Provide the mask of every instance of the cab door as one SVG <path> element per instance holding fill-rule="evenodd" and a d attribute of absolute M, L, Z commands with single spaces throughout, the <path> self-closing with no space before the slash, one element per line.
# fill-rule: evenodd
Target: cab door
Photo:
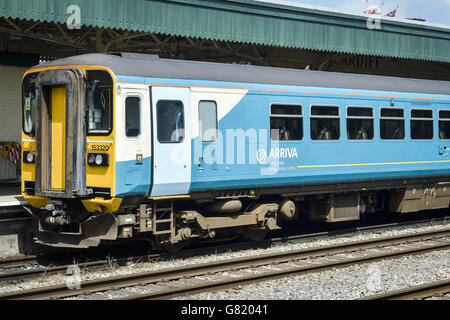
<path fill-rule="evenodd" d="M 190 99 L 190 92 L 189 88 L 158 87 L 151 87 L 152 113 L 153 148 L 152 175 L 152 186 L 150 194 L 152 197 L 174 195 L 184 195 L 189 193 L 191 181 L 191 130 L 190 107 L 189 103 Z"/>

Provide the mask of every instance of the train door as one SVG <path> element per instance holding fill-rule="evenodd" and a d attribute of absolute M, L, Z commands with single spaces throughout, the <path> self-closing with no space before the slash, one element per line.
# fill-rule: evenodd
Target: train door
<path fill-rule="evenodd" d="M 189 88 L 157 87 L 151 87 L 153 135 L 153 167 L 151 196 L 180 195 L 188 194 L 191 181 L 191 140 L 190 93 Z"/>
<path fill-rule="evenodd" d="M 37 115 L 35 132 L 36 140 L 36 170 L 35 195 L 48 197 L 72 198 L 78 195 L 85 195 L 89 192 L 86 187 L 86 177 L 84 168 L 86 159 L 85 138 L 83 129 L 85 114 L 85 110 L 81 107 L 84 100 L 84 77 L 79 69 L 68 69 L 66 70 L 49 70 L 41 72 L 37 77 L 36 84 Z"/>
<path fill-rule="evenodd" d="M 150 188 L 151 152 L 151 126 L 149 122 L 150 116 L 150 104 L 148 94 L 148 87 L 136 85 L 122 86 L 122 88 L 117 100 L 116 128 L 122 128 L 117 132 L 116 155 L 116 174 L 118 178 L 116 181 L 116 195 L 123 196 L 134 194 L 143 194 L 147 195 Z"/>

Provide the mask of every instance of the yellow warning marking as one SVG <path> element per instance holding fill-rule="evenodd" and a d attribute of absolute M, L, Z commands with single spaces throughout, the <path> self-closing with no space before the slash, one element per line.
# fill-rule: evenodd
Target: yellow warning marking
<path fill-rule="evenodd" d="M 325 165 L 321 165 L 301 166 L 297 166 L 297 168 L 314 168 L 335 167 L 340 167 L 361 166 L 370 166 L 389 165 L 393 165 L 414 164 L 420 164 L 441 163 L 449 163 L 450 161 L 450 160 L 444 160 L 440 161 L 425 161 L 405 162 L 396 162 L 376 163 L 372 163 L 352 164 L 343 164 Z"/>
<path fill-rule="evenodd" d="M 51 136 L 52 140 L 51 147 L 51 188 L 54 190 L 65 190 L 65 148 L 66 126 L 65 119 L 66 111 L 65 113 L 66 105 L 66 88 L 61 86 L 52 88 L 51 95 Z"/>
<path fill-rule="evenodd" d="M 174 199 L 178 199 L 189 198 L 192 196 L 188 195 L 175 195 L 171 196 L 163 196 L 151 197 L 147 197 L 150 199 L 155 200 L 159 200 Z"/>

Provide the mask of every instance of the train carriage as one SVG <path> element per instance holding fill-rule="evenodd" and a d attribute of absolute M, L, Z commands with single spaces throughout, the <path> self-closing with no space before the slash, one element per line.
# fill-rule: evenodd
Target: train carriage
<path fill-rule="evenodd" d="M 75 247 L 98 246 L 101 241 L 140 236 L 150 237 L 164 249 L 176 250 L 195 238 L 222 238 L 239 235 L 258 240 L 270 230 L 278 229 L 281 221 L 304 216 L 310 219 L 333 222 L 359 219 L 362 214 L 385 211 L 404 212 L 448 208 L 450 200 L 450 162 L 448 155 L 450 144 L 450 82 L 286 69 L 163 59 L 152 55 L 121 53 L 83 55 L 43 63 L 28 70 L 23 79 L 22 191 L 37 225 L 36 240 L 47 245 Z"/>

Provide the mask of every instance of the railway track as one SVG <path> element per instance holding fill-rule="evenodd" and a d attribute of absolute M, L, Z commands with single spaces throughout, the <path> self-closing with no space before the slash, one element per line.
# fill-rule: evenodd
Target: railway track
<path fill-rule="evenodd" d="M 144 255 L 105 257 L 100 258 L 94 257 L 77 258 L 69 255 L 67 257 L 55 256 L 46 257 L 44 266 L 39 264 L 39 260 L 37 256 L 29 256 L 0 260 L 0 283 L 9 280 L 19 280 L 36 278 L 41 279 L 45 276 L 64 273 L 74 265 L 74 260 L 79 268 L 85 271 L 106 268 L 112 265 L 123 266 L 130 262 L 143 261 L 158 261 L 166 259 L 175 259 L 211 254 L 215 254 L 232 250 L 236 250 L 263 248 L 278 243 L 294 243 L 298 241 L 321 239 L 338 235 L 349 234 L 357 232 L 367 232 L 394 227 L 430 223 L 430 219 L 397 223 L 392 223 L 341 230 L 328 231 L 274 238 L 258 242 L 242 242 L 191 249 L 184 250 L 177 253 L 152 253 Z M 445 218 L 432 220 L 437 223 L 443 222 Z M 67 262 L 62 264 L 57 262 L 62 260 Z M 90 261 L 83 262 L 83 258 Z"/>
<path fill-rule="evenodd" d="M 450 293 L 450 279 L 447 280 L 435 282 L 409 288 L 402 289 L 363 298 L 362 300 L 403 300 L 424 299 L 432 297 Z"/>
<path fill-rule="evenodd" d="M 15 258 L 5 259 L 1 259 L 0 262 L 0 268 L 9 268 L 22 267 L 28 265 L 36 264 L 37 262 L 37 257 L 33 255 L 32 256 L 14 257 Z"/>
<path fill-rule="evenodd" d="M 70 289 L 65 285 L 60 285 L 8 293 L 0 295 L 0 299 L 60 299 L 77 296 L 81 297 L 95 293 L 114 290 L 118 295 L 112 298 L 127 299 L 166 299 L 208 291 L 215 291 L 274 278 L 284 277 L 296 274 L 315 272 L 332 268 L 348 266 L 363 263 L 450 248 L 450 229 L 440 231 L 419 233 L 410 235 L 347 243 L 338 245 L 255 256 L 162 270 L 87 281 L 80 283 L 79 289 Z M 150 292 L 140 293 L 143 288 Z"/>

